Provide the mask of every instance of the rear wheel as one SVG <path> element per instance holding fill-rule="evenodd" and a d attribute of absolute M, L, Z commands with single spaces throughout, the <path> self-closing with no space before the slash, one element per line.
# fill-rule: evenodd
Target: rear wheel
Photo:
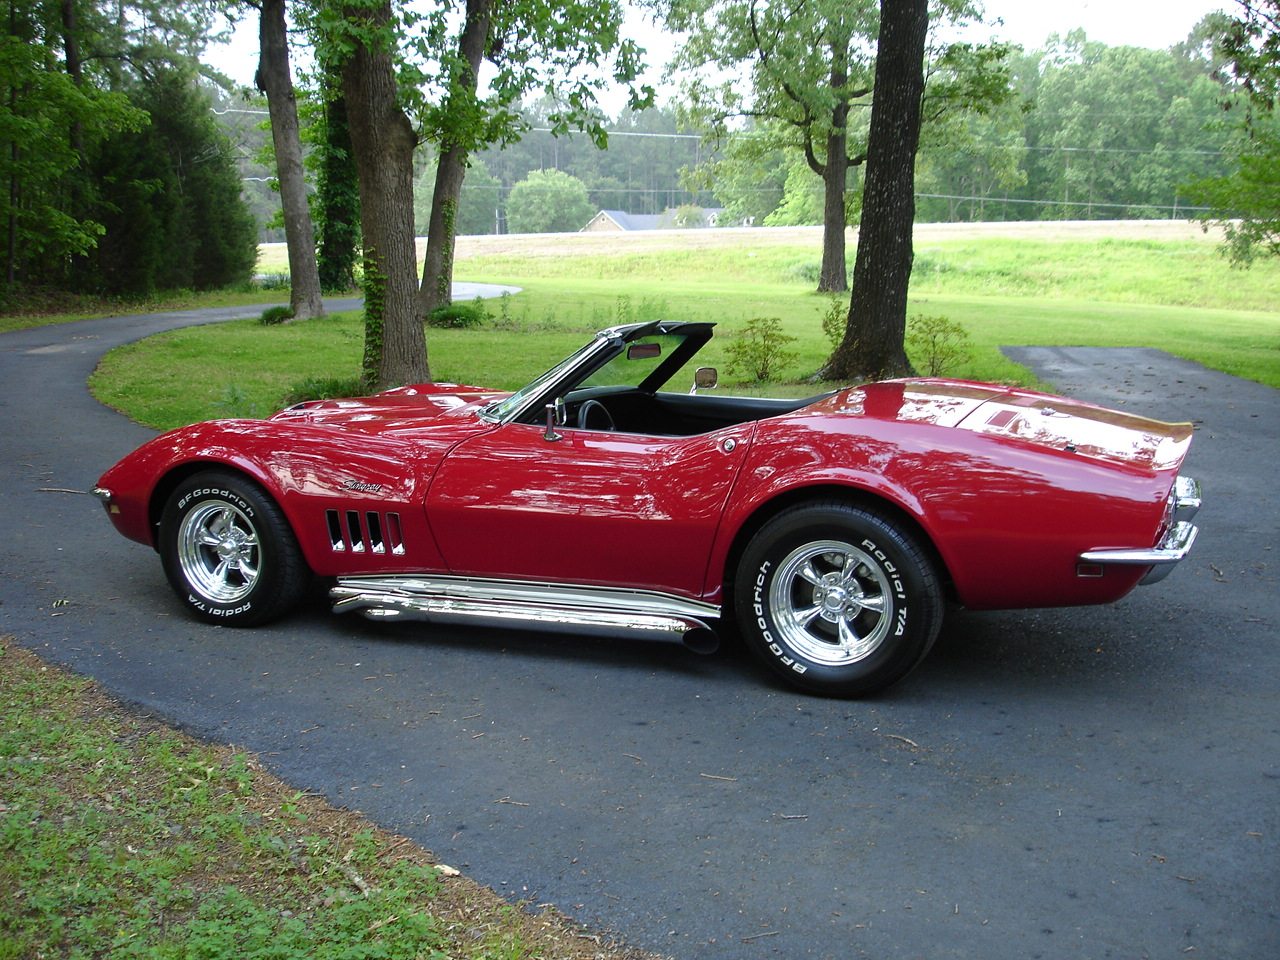
<path fill-rule="evenodd" d="M 185 480 L 172 492 L 161 516 L 159 546 L 165 572 L 174 590 L 192 612 L 204 620 L 234 626 L 250 626 L 281 615 L 298 602 L 308 581 L 308 572 L 292 531 L 278 507 L 255 483 L 240 475 L 224 471 L 204 471 Z"/>
<path fill-rule="evenodd" d="M 875 511 L 835 501 L 792 507 L 772 519 L 752 538 L 739 565 L 735 602 L 737 618 L 747 645 L 772 671 L 798 688 L 834 696 L 860 696 L 876 693 L 901 679 L 926 655 L 937 635 L 943 615 L 942 590 L 929 555 L 899 523 Z"/>

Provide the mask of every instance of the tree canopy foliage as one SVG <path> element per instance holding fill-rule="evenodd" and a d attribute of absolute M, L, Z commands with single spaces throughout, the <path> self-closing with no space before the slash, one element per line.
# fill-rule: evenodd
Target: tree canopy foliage
<path fill-rule="evenodd" d="M 0 51 L 0 205 L 7 227 L 5 289 L 11 293 L 20 285 L 53 285 L 96 293 L 145 294 L 159 287 L 212 287 L 247 278 L 255 259 L 255 231 L 239 197 L 239 174 L 209 111 L 208 96 L 198 90 L 197 59 L 212 31 L 213 4 L 152 0 L 54 2 L 50 0 L 11 0 Z"/>
<path fill-rule="evenodd" d="M 163 69 L 132 93 L 131 102 L 151 120 L 137 132 L 126 132 L 104 141 L 86 168 L 94 183 L 112 187 L 98 207 L 103 227 L 102 239 L 71 275 L 71 284 L 82 291 L 137 296 L 161 290 L 219 288 L 249 278 L 257 258 L 256 230 L 251 216 L 240 199 L 240 179 L 209 109 L 209 97 L 195 85 L 188 71 Z"/>
<path fill-rule="evenodd" d="M 556 170 L 532 172 L 512 189 L 508 203 L 508 224 L 513 233 L 568 232 L 581 229 L 595 212 L 589 201 L 585 183 L 570 175 Z"/>
<path fill-rule="evenodd" d="M 1280 256 L 1280 118 L 1276 110 L 1280 92 L 1280 2 L 1276 0 L 1239 0 L 1240 10 L 1236 18 L 1222 16 L 1212 20 L 1211 39 L 1222 64 L 1217 74 L 1231 96 L 1223 103 L 1237 119 L 1232 126 L 1234 169 L 1222 176 L 1204 178 L 1193 186 L 1194 195 L 1212 208 L 1207 218 L 1224 223 L 1230 255 L 1235 262 L 1247 264 L 1260 252 Z"/>
<path fill-rule="evenodd" d="M 847 289 L 844 235 L 849 216 L 849 175 L 865 162 L 869 112 L 872 108 L 881 5 L 875 0 L 671 0 L 667 22 L 688 35 L 673 65 L 689 77 L 684 86 L 687 120 L 714 139 L 737 139 L 734 123 L 746 117 L 757 122 L 742 155 L 760 156 L 778 148 L 799 156 L 823 185 L 821 205 L 824 239 L 818 290 L 834 291 Z M 930 108 L 924 116 L 930 124 L 963 112 L 985 113 L 1010 97 L 1004 45 L 977 46 L 950 42 L 930 52 Z M 949 26 L 972 19 L 978 12 L 969 0 L 937 2 L 937 20 Z M 789 208 L 804 203 L 803 170 L 792 164 L 786 178 L 796 186 L 785 202 Z M 793 222 L 798 212 L 789 209 L 773 222 Z"/>

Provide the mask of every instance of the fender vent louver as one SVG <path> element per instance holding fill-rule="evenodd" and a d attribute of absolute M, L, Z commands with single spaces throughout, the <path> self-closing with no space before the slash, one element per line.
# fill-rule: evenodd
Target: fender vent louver
<path fill-rule="evenodd" d="M 400 556 L 405 553 L 399 514 L 329 509 L 326 513 L 326 523 L 331 546 L 335 552 L 368 553 L 377 555 L 390 554 Z"/>

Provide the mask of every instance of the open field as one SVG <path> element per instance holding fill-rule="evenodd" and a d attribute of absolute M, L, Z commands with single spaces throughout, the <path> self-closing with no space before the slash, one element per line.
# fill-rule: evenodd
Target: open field
<path fill-rule="evenodd" d="M 489 323 L 471 330 L 429 330 L 431 373 L 438 380 L 513 389 L 563 356 L 597 328 L 630 320 L 664 318 L 714 320 L 722 326 L 707 358 L 729 375 L 721 378 L 732 391 L 804 396 L 817 390 L 809 380 L 831 350 L 820 323 L 834 300 L 814 293 L 821 235 L 817 228 L 791 228 L 462 238 L 455 279 L 518 285 L 523 292 L 488 304 Z M 999 352 L 1003 345 L 1154 346 L 1228 373 L 1280 388 L 1280 261 L 1263 261 L 1247 271 L 1229 268 L 1213 239 L 1186 222 L 921 225 L 917 234 L 910 314 L 942 315 L 964 326 L 970 341 L 969 357 L 945 372 L 959 377 L 1035 384 L 1034 377 Z M 364 331 L 358 313 L 295 325 L 264 327 L 250 320 L 179 331 L 119 349 L 107 357 L 91 383 L 99 399 L 158 429 L 216 416 L 267 416 L 290 390 L 306 378 L 351 378 L 358 372 Z M 779 317 L 793 341 L 778 384 L 752 385 L 728 369 L 726 343 L 754 317 Z M 835 301 L 837 310 L 847 310 L 847 295 Z"/>
<path fill-rule="evenodd" d="M 623 233 L 575 233 L 462 236 L 457 239 L 457 258 L 460 263 L 469 259 L 504 256 L 550 258 L 697 249 L 749 249 L 788 247 L 810 252 L 819 251 L 823 229 L 817 225 L 800 227 L 738 228 L 695 230 L 658 230 Z M 1199 241 L 1214 245 L 1222 236 L 1216 228 L 1207 233 L 1197 224 L 1186 220 L 1046 221 L 967 223 L 920 223 L 913 230 L 916 247 L 939 242 L 997 238 L 1054 242 L 1065 240 L 1093 241 L 1100 240 Z M 287 272 L 287 253 L 284 243 L 260 244 L 259 272 Z M 846 231 L 851 251 L 857 239 L 856 226 Z M 419 260 L 425 248 L 425 238 L 419 238 Z"/>

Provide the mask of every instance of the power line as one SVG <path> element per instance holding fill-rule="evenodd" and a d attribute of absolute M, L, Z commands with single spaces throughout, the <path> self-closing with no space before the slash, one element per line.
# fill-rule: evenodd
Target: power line
<path fill-rule="evenodd" d="M 1006 203 L 1045 206 L 1049 206 L 1127 209 L 1147 209 L 1194 212 L 1210 210 L 1212 208 L 1186 205 L 1169 205 L 1150 203 L 1123 203 L 1109 202 L 1024 199 L 990 196 L 983 197 L 917 193 L 914 197 L 926 199 L 941 199 L 965 201 L 980 201 L 984 203 Z"/>

